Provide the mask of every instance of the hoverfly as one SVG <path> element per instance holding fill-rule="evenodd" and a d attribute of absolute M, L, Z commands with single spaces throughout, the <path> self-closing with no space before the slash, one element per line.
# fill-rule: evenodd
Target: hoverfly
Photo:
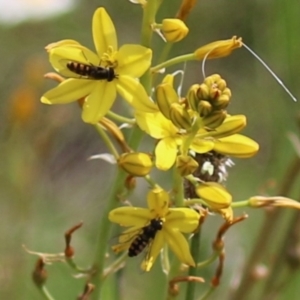
<path fill-rule="evenodd" d="M 137 256 L 139 254 L 149 245 L 151 244 L 154 239 L 157 232 L 162 229 L 163 225 L 163 221 L 160 219 L 151 219 L 150 224 L 142 228 L 139 234 L 136 235 L 133 241 L 132 241 L 128 250 L 128 256 L 131 257 Z"/>
<path fill-rule="evenodd" d="M 70 62 L 67 62 L 66 66 L 70 71 L 87 79 L 100 80 L 106 80 L 109 82 L 116 78 L 117 78 L 117 76 L 114 71 L 114 68 L 109 67 L 105 67 L 90 65 L 73 61 L 68 61 Z"/>

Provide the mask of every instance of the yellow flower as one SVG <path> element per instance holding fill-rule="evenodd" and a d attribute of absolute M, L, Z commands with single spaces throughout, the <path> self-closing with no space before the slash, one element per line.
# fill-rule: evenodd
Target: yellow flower
<path fill-rule="evenodd" d="M 224 57 L 230 55 L 232 51 L 238 48 L 242 47 L 243 43 L 242 44 L 242 39 L 235 36 L 231 38 L 233 39 L 216 41 L 203 46 L 197 49 L 194 53 L 196 59 L 201 60 L 207 56 L 207 59 L 217 58 Z"/>
<path fill-rule="evenodd" d="M 131 254 L 134 250 L 138 251 L 139 247 L 135 248 L 136 244 L 137 233 L 145 233 L 145 229 L 149 233 L 149 226 L 153 226 L 157 220 L 160 224 L 158 228 L 154 229 L 154 234 L 147 239 L 144 235 L 141 241 L 151 243 L 141 266 L 144 271 L 149 271 L 163 246 L 166 242 L 171 249 L 182 262 L 188 265 L 195 266 L 195 263 L 190 253 L 188 243 L 182 233 L 190 233 L 196 230 L 199 223 L 200 215 L 194 210 L 187 208 L 169 208 L 169 196 L 167 192 L 157 187 L 150 191 L 147 196 L 148 208 L 128 207 L 122 207 L 112 210 L 109 215 L 109 220 L 122 226 L 129 227 L 119 239 L 119 244 L 113 247 L 114 252 L 118 252 L 129 249 L 129 255 L 133 256 L 139 253 Z"/>
<path fill-rule="evenodd" d="M 204 128 L 201 128 L 193 139 L 188 149 L 195 151 L 197 153 L 204 153 L 213 150 L 225 155 L 230 155 L 240 157 L 248 157 L 254 155 L 258 150 L 258 144 L 254 141 L 242 135 L 236 133 L 243 129 L 246 125 L 246 118 L 242 115 L 238 115 L 234 116 L 228 116 L 222 124 L 213 130 L 208 130 Z M 153 113 L 148 113 L 136 112 L 136 118 L 137 122 L 141 129 L 148 133 L 151 136 L 159 140 L 155 149 L 155 163 L 157 168 L 163 170 L 167 170 L 173 166 L 181 146 L 189 137 L 189 133 L 180 131 L 172 122 L 164 117 L 161 112 Z"/>
<path fill-rule="evenodd" d="M 143 87 L 136 79 L 140 77 L 150 66 L 152 57 L 152 51 L 140 45 L 123 45 L 118 52 L 117 38 L 114 25 L 104 8 L 98 8 L 94 14 L 92 24 L 93 38 L 96 50 L 95 53 L 73 40 L 65 40 L 48 45 L 46 48 L 49 53 L 51 63 L 57 72 L 67 77 L 73 77 L 64 81 L 56 87 L 45 93 L 41 99 L 44 104 L 65 104 L 79 99 L 85 97 L 83 108 L 82 117 L 85 122 L 92 123 L 97 123 L 111 108 L 116 97 L 117 92 L 132 106 L 136 109 L 148 112 L 155 112 L 157 109 L 153 102 L 150 100 Z M 95 70 L 107 74 L 107 78 L 101 80 L 78 74 L 74 69 Z"/>

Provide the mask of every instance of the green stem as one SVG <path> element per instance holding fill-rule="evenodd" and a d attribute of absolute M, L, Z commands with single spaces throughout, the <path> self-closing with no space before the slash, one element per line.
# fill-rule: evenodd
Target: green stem
<path fill-rule="evenodd" d="M 151 48 L 151 44 L 153 33 L 152 26 L 155 22 L 155 16 L 158 8 L 160 4 L 160 1 L 154 0 L 148 0 L 148 1 L 143 7 L 144 10 L 142 23 L 141 38 L 141 45 L 148 48 Z M 152 83 L 151 82 L 151 76 L 150 67 L 140 79 L 141 84 L 143 85 L 148 94 L 149 96 L 151 92 Z"/>
<path fill-rule="evenodd" d="M 185 206 L 184 199 L 184 183 L 183 178 L 179 173 L 176 167 L 173 167 L 173 189 L 172 189 L 174 196 L 174 202 L 176 207 L 181 207 Z"/>
<path fill-rule="evenodd" d="M 244 201 L 240 201 L 232 202 L 231 205 L 232 208 L 239 208 L 243 207 L 250 206 L 249 200 L 242 200 Z"/>
<path fill-rule="evenodd" d="M 220 253 L 216 251 L 212 254 L 212 256 L 208 258 L 208 259 L 197 264 L 197 268 L 201 268 L 205 267 L 209 265 L 213 262 L 219 257 Z"/>
<path fill-rule="evenodd" d="M 156 72 L 160 71 L 160 70 L 171 66 L 176 64 L 196 59 L 194 53 L 188 53 L 190 54 L 181 55 L 163 62 L 151 68 L 151 72 L 155 73 Z"/>
<path fill-rule="evenodd" d="M 84 269 L 77 266 L 77 265 L 72 258 L 66 258 L 65 260 L 68 265 L 74 270 L 77 272 L 84 274 L 90 274 L 92 271 L 92 269 Z"/>
<path fill-rule="evenodd" d="M 197 262 L 199 260 L 200 252 L 200 244 L 201 232 L 200 227 L 199 229 L 194 235 L 192 239 L 191 246 L 191 254 L 194 259 Z M 189 281 L 187 284 L 186 296 L 185 299 L 188 300 L 193 300 L 195 299 L 195 295 L 196 285 L 197 283 L 193 281 Z M 189 270 L 189 276 L 197 276 L 197 268 L 195 267 L 190 267 Z"/>
<path fill-rule="evenodd" d="M 46 287 L 46 285 L 45 287 L 44 285 L 40 287 L 39 290 L 43 296 L 46 300 L 54 300 L 54 299 Z"/>
<path fill-rule="evenodd" d="M 199 300 L 205 300 L 209 298 L 211 294 L 215 291 L 215 288 L 212 286 L 211 286 L 204 295 L 199 298 Z"/>
<path fill-rule="evenodd" d="M 94 126 L 97 131 L 100 135 L 102 139 L 106 145 L 109 149 L 110 151 L 114 156 L 116 160 L 119 158 L 119 155 L 117 151 L 109 137 L 99 124 L 97 124 Z"/>
<path fill-rule="evenodd" d="M 119 122 L 120 123 L 125 123 L 134 125 L 136 123 L 135 119 L 132 119 L 124 117 L 121 115 L 115 113 L 111 111 L 110 110 L 107 114 L 107 117 L 109 117 L 115 121 Z"/>
<path fill-rule="evenodd" d="M 118 196 L 122 191 L 124 187 L 124 181 L 127 174 L 119 169 L 114 182 L 111 189 L 110 196 L 106 199 L 101 199 L 102 201 L 106 201 L 106 205 L 104 209 L 102 218 L 101 218 L 98 235 L 95 254 L 94 263 L 93 267 L 95 271 L 91 279 L 91 283 L 96 287 L 91 296 L 91 299 L 98 300 L 100 296 L 101 289 L 103 273 L 107 248 L 108 241 L 110 237 L 110 233 L 112 224 L 107 217 L 110 211 L 115 208 L 118 204 Z"/>

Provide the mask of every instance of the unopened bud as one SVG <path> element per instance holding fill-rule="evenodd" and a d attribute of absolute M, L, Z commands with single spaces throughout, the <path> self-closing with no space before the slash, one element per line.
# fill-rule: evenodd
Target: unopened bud
<path fill-rule="evenodd" d="M 209 99 L 210 94 L 210 90 L 209 85 L 208 85 L 204 83 L 203 83 L 199 85 L 199 90 L 198 88 L 197 95 L 198 99 L 203 100 L 201 99 L 205 100 Z"/>
<path fill-rule="evenodd" d="M 205 58 L 210 59 L 223 57 L 229 55 L 234 49 L 242 47 L 243 43 L 242 44 L 242 39 L 235 36 L 232 38 L 233 39 L 216 41 L 198 48 L 194 53 L 196 59 L 201 60 Z"/>
<path fill-rule="evenodd" d="M 181 105 L 177 103 L 173 103 L 170 110 L 170 119 L 174 125 L 178 127 L 178 128 L 185 129 L 187 130 L 191 128 L 192 122 L 191 118 L 189 114 L 185 108 Z"/>
<path fill-rule="evenodd" d="M 201 117 L 205 117 L 209 115 L 212 111 L 213 110 L 213 106 L 209 102 L 205 100 L 201 100 L 199 103 L 198 108 L 198 112 Z"/>
<path fill-rule="evenodd" d="M 198 90 L 200 86 L 199 84 L 195 84 L 190 87 L 186 97 L 190 106 L 191 109 L 195 111 L 197 111 L 197 108 L 199 103 Z"/>
<path fill-rule="evenodd" d="M 171 105 L 174 103 L 178 103 L 179 100 L 176 92 L 170 84 L 166 83 L 157 86 L 156 91 L 156 96 L 157 104 L 161 112 L 166 118 L 170 119 L 170 113 Z"/>
<path fill-rule="evenodd" d="M 162 27 L 161 29 L 162 33 L 167 41 L 172 43 L 177 42 L 181 40 L 188 34 L 189 30 L 183 21 L 182 21 L 178 19 L 164 19 L 162 22 Z"/>
<path fill-rule="evenodd" d="M 177 158 L 176 163 L 176 167 L 182 177 L 184 177 L 193 173 L 199 166 L 199 165 L 191 156 L 185 155 L 179 155 Z"/>
<path fill-rule="evenodd" d="M 213 105 L 216 110 L 225 110 L 228 106 L 230 102 L 230 97 L 228 95 L 224 94 L 223 94 L 217 98 L 214 102 Z"/>
<path fill-rule="evenodd" d="M 232 201 L 232 197 L 227 191 L 224 187 L 217 183 L 213 182 L 206 182 L 198 185 L 195 190 L 197 195 L 206 202 L 208 206 L 215 210 L 218 210 L 223 209 L 229 207 Z"/>
<path fill-rule="evenodd" d="M 203 122 L 204 126 L 213 129 L 219 127 L 224 121 L 225 120 L 227 115 L 226 111 L 222 110 L 218 110 L 220 111 L 215 111 L 211 113 L 208 117 L 205 117 L 203 118 Z"/>
<path fill-rule="evenodd" d="M 150 155 L 149 155 L 145 153 L 138 152 L 135 152 L 131 153 L 125 153 L 120 156 L 118 160 L 118 165 L 125 171 L 131 175 L 141 177 L 148 175 L 153 165 Z"/>

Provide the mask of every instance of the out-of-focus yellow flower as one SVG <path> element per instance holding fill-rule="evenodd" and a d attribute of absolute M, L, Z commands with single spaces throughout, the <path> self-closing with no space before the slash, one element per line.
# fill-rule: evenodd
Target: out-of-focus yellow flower
<path fill-rule="evenodd" d="M 45 93 L 41 99 L 42 102 L 48 104 L 65 104 L 79 99 L 85 97 L 83 108 L 82 117 L 85 122 L 92 123 L 97 123 L 109 110 L 113 104 L 117 92 L 132 106 L 140 111 L 153 112 L 157 110 L 153 102 L 150 100 L 143 87 L 136 79 L 140 77 L 150 66 L 152 57 L 152 50 L 139 45 L 123 45 L 118 52 L 117 38 L 114 25 L 104 8 L 98 8 L 94 14 L 92 24 L 93 38 L 96 49 L 95 53 L 73 40 L 65 40 L 48 45 L 46 48 L 50 56 L 50 61 L 57 72 L 67 77 L 73 77 L 64 81 L 56 87 Z M 110 78 L 106 80 L 98 80 L 79 75 L 68 67 L 70 63 L 75 63 L 76 66 L 82 64 L 89 68 L 101 68 L 110 72 Z"/>
<path fill-rule="evenodd" d="M 218 58 L 226 56 L 228 56 L 234 49 L 242 47 L 243 43 L 242 44 L 242 39 L 235 36 L 232 38 L 233 39 L 216 41 L 203 46 L 197 49 L 194 53 L 196 59 L 201 60 L 205 58 L 209 59 Z"/>
<path fill-rule="evenodd" d="M 188 243 L 182 233 L 192 233 L 199 225 L 200 216 L 195 210 L 187 208 L 169 208 L 169 197 L 168 193 L 160 188 L 155 188 L 147 194 L 148 209 L 136 207 L 122 207 L 112 210 L 109 214 L 109 220 L 122 226 L 129 227 L 119 239 L 119 244 L 113 247 L 115 253 L 129 249 L 137 234 L 145 232 L 145 228 L 149 229 L 150 223 L 156 220 L 161 222 L 161 227 L 157 228 L 155 232 L 148 242 L 152 244 L 142 263 L 142 270 L 149 271 L 163 246 L 166 242 L 171 249 L 182 262 L 188 265 L 195 266 L 195 263 L 190 253 Z"/>
<path fill-rule="evenodd" d="M 162 25 L 161 30 L 163 35 L 168 42 L 178 42 L 181 40 L 188 34 L 189 30 L 183 21 L 182 21 L 178 19 L 165 19 L 162 21 Z"/>

